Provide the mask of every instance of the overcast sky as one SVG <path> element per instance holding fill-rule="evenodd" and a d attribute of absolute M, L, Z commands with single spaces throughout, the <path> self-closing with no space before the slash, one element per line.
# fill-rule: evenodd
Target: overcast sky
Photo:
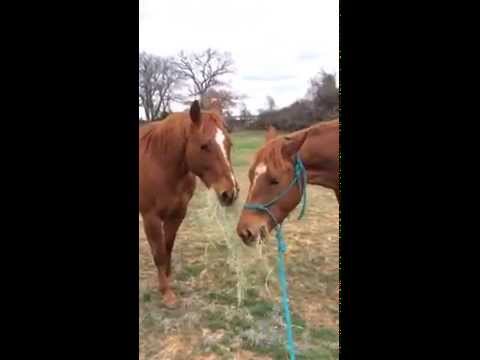
<path fill-rule="evenodd" d="M 272 96 L 278 107 L 286 106 L 305 95 L 310 78 L 323 69 L 337 74 L 337 82 L 339 73 L 339 7 L 338 0 L 297 0 L 293 1 L 269 0 L 244 0 L 238 1 L 202 0 L 139 0 L 140 19 L 139 40 L 140 50 L 163 56 L 174 56 L 181 50 L 189 51 L 202 51 L 209 47 L 231 53 L 235 64 L 236 73 L 228 78 L 234 91 L 248 96 L 244 101 L 251 112 L 256 113 L 259 108 L 266 108 L 266 95 Z M 184 107 L 174 107 L 175 111 Z"/>

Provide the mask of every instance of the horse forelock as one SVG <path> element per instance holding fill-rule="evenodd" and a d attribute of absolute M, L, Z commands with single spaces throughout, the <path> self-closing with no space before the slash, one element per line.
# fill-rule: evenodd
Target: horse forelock
<path fill-rule="evenodd" d="M 267 143 L 257 152 L 254 163 L 255 168 L 259 163 L 264 163 L 270 171 L 285 171 L 293 166 L 287 161 L 283 155 L 282 151 L 283 139 L 281 138 L 277 138 Z"/>
<path fill-rule="evenodd" d="M 202 118 L 202 126 L 201 124 L 202 133 L 207 136 L 215 136 L 218 128 L 224 133 L 225 137 L 230 141 L 230 136 L 229 138 L 228 133 L 226 130 L 223 118 L 217 113 L 213 111 L 204 111 Z"/>

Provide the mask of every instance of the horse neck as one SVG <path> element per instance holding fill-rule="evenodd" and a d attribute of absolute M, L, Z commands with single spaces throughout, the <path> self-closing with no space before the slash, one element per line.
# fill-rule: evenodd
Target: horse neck
<path fill-rule="evenodd" d="M 186 147 L 190 130 L 188 124 L 182 116 L 176 116 L 172 115 L 161 122 L 158 125 L 154 130 L 152 136 L 150 148 L 150 154 L 158 163 L 162 164 L 162 168 L 167 169 L 169 176 L 176 178 L 186 175 L 189 171 L 186 161 Z"/>
<path fill-rule="evenodd" d="M 323 125 L 308 132 L 307 137 L 300 149 L 299 153 L 308 175 L 308 184 L 327 186 L 336 189 L 338 186 L 338 127 L 327 125 Z"/>

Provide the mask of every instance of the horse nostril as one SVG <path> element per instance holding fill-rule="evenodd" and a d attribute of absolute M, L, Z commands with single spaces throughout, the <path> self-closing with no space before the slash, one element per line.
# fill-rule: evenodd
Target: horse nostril
<path fill-rule="evenodd" d="M 249 229 L 244 229 L 246 230 L 241 231 L 239 235 L 240 235 L 241 239 L 245 242 L 248 240 L 250 240 L 252 238 L 253 234 Z"/>
<path fill-rule="evenodd" d="M 232 202 L 234 198 L 234 196 L 233 192 L 232 192 L 225 191 L 220 194 L 220 198 L 222 202 L 228 204 Z"/>

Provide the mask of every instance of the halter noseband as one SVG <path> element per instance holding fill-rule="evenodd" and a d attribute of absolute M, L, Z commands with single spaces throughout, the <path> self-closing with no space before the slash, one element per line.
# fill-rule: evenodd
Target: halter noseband
<path fill-rule="evenodd" d="M 302 207 L 298 219 L 300 219 L 303 217 L 306 205 L 306 185 L 307 181 L 306 176 L 306 171 L 298 153 L 295 156 L 295 160 L 294 165 L 295 169 L 294 176 L 288 186 L 273 199 L 265 204 L 251 203 L 247 203 L 244 205 L 244 209 L 263 211 L 267 213 L 272 219 L 274 223 L 276 228 L 281 225 L 277 220 L 269 208 L 275 203 L 286 195 L 296 183 L 299 187 L 301 194 Z"/>

